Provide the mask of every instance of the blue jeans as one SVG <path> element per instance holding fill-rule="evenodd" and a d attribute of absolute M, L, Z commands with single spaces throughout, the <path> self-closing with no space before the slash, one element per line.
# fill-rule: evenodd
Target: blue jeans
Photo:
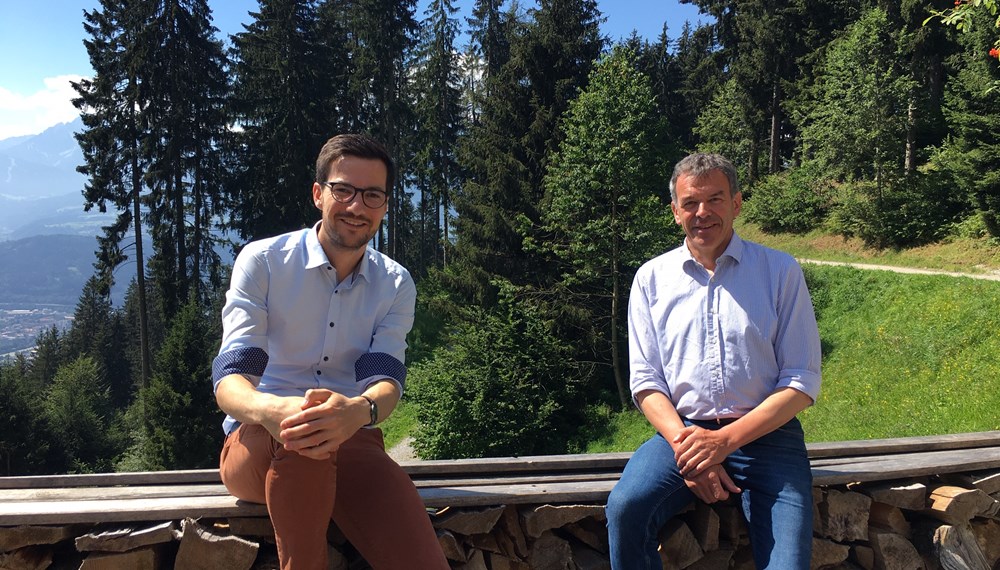
<path fill-rule="evenodd" d="M 723 463 L 728 474 L 741 489 L 742 508 L 748 522 L 752 550 L 757 569 L 787 570 L 808 569 L 810 565 L 812 534 L 812 477 L 801 425 L 796 418 L 783 426 L 734 452 Z M 658 432 L 637 450 L 627 464 L 621 478 L 610 494 L 606 511 L 612 568 L 616 570 L 661 569 L 662 565 L 658 552 L 658 532 L 665 523 L 695 499 L 679 473 L 671 446 Z M 714 422 L 687 422 L 711 430 L 721 427 Z"/>

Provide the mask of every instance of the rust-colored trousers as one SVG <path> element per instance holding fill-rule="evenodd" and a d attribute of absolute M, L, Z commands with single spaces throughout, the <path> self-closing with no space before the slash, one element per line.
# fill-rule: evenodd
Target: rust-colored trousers
<path fill-rule="evenodd" d="M 319 462 L 286 450 L 260 425 L 242 425 L 227 437 L 221 454 L 220 465 L 221 478 L 230 493 L 242 500 L 266 504 L 275 532 L 281 570 L 327 569 L 327 528 L 331 518 L 374 570 L 449 569 L 421 499 L 409 477 L 385 452 L 381 429 L 362 429 L 340 447 L 334 457 Z"/>

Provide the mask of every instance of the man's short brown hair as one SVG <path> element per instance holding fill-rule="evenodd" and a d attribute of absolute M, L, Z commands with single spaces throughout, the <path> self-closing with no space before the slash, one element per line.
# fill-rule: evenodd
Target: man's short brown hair
<path fill-rule="evenodd" d="M 327 181 L 331 163 L 341 157 L 348 156 L 365 159 L 381 160 L 385 165 L 387 173 L 385 191 L 391 194 L 395 178 L 395 164 L 384 145 L 375 139 L 365 134 L 340 134 L 329 139 L 322 148 L 316 161 L 316 182 L 321 184 Z"/>

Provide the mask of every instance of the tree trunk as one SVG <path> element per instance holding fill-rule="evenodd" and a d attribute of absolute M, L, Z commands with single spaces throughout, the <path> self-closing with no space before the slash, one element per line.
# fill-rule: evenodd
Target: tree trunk
<path fill-rule="evenodd" d="M 904 166 L 904 170 L 905 174 L 910 175 L 915 171 L 916 151 L 917 110 L 916 94 L 911 91 L 908 104 L 907 125 Z"/>
<path fill-rule="evenodd" d="M 779 98 L 780 94 L 779 89 L 779 81 L 775 79 L 772 92 L 771 111 L 770 155 L 769 164 L 769 173 L 773 174 L 779 172 L 780 168 L 780 109 Z"/>
<path fill-rule="evenodd" d="M 628 387 L 625 381 L 621 363 L 621 354 L 619 336 L 619 312 L 621 292 L 620 287 L 620 246 L 615 227 L 617 199 L 617 195 L 612 202 L 612 296 L 611 319 L 611 333 L 610 337 L 612 357 L 612 366 L 614 377 L 622 407 L 626 408 L 630 400 Z"/>
<path fill-rule="evenodd" d="M 149 338 L 146 291 L 144 271 L 144 257 L 141 227 L 142 223 L 140 203 L 140 195 L 142 184 L 137 155 L 138 150 L 134 149 L 132 157 L 133 219 L 136 254 L 136 273 L 140 336 L 140 357 L 141 367 L 140 388 L 147 388 L 151 375 L 151 355 Z"/>
<path fill-rule="evenodd" d="M 748 179 L 747 184 L 750 185 L 754 183 L 759 176 L 758 166 L 760 150 L 759 129 L 755 128 L 750 131 L 753 133 L 750 143 L 750 150 L 748 160 Z"/>

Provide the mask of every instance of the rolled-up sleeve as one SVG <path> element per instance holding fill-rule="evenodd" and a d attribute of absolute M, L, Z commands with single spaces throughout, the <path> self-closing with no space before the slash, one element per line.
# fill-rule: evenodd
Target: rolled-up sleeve
<path fill-rule="evenodd" d="M 628 335 L 630 372 L 629 381 L 634 403 L 636 394 L 648 390 L 654 390 L 669 395 L 668 388 L 664 377 L 657 332 L 652 319 L 648 286 L 644 278 L 647 273 L 641 270 L 634 277 L 628 304 Z"/>
<path fill-rule="evenodd" d="M 369 351 L 359 357 L 355 363 L 355 380 L 365 389 L 376 382 L 388 379 L 397 384 L 401 393 L 404 391 L 406 377 L 405 354 L 407 346 L 406 337 L 413 325 L 415 312 L 416 288 L 409 273 L 400 267 L 394 284 L 395 294 L 389 309 L 383 318 L 377 323 L 373 333 Z"/>
<path fill-rule="evenodd" d="M 256 382 L 263 373 L 268 361 L 268 310 L 267 306 L 268 274 L 264 259 L 248 247 L 241 252 L 234 263 L 230 287 L 226 295 L 226 302 L 222 312 L 223 337 L 219 353 L 213 363 L 213 387 L 217 388 L 222 378 L 230 374 L 241 374 Z"/>
<path fill-rule="evenodd" d="M 778 333 L 775 340 L 775 354 L 779 371 L 777 387 L 791 387 L 809 396 L 815 404 L 819 394 L 821 385 L 821 345 L 814 310 L 801 267 L 793 262 L 784 276 L 778 307 Z"/>

